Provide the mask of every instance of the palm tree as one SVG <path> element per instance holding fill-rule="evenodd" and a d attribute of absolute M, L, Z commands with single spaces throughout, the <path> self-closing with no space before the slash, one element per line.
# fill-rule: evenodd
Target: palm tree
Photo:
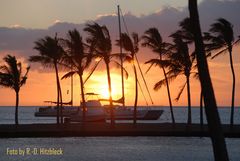
<path fill-rule="evenodd" d="M 190 83 L 190 76 L 192 68 L 192 63 L 194 58 L 191 58 L 190 54 L 189 56 L 189 51 L 187 42 L 184 42 L 182 36 L 177 33 L 175 33 L 170 36 L 174 39 L 173 40 L 174 43 L 171 49 L 172 54 L 169 55 L 170 62 L 171 62 L 168 67 L 169 69 L 168 74 L 167 72 L 168 77 L 170 80 L 174 79 L 178 76 L 180 75 L 184 75 L 186 77 L 186 81 L 181 88 L 179 93 L 176 99 L 178 101 L 180 98 L 181 94 L 183 91 L 186 85 L 187 85 L 187 89 L 188 107 L 188 118 L 187 123 L 190 124 L 192 123 L 191 112 L 191 102 Z"/>
<path fill-rule="evenodd" d="M 6 65 L 4 65 L 0 66 L 0 86 L 2 86 L 13 89 L 15 91 L 16 95 L 16 99 L 15 114 L 15 124 L 18 125 L 18 112 L 19 100 L 19 96 L 20 88 L 26 83 L 27 77 L 30 67 L 28 67 L 26 68 L 26 72 L 24 75 L 22 72 L 22 66 L 21 62 L 17 62 L 16 58 L 15 56 L 8 55 L 2 59 L 6 62 Z"/>
<path fill-rule="evenodd" d="M 61 110 L 60 112 L 59 109 L 60 100 L 62 102 L 62 94 L 61 89 L 59 77 L 59 70 L 58 65 L 60 62 L 62 58 L 64 51 L 60 44 L 59 45 L 59 40 L 55 35 L 55 38 L 54 38 L 47 36 L 46 37 L 35 42 L 35 46 L 34 49 L 35 49 L 39 52 L 38 55 L 34 56 L 30 56 L 29 60 L 32 62 L 37 62 L 41 63 L 44 67 L 53 67 L 55 70 L 57 86 L 57 124 L 59 124 L 59 112 L 62 114 L 62 103 L 61 104 Z M 63 122 L 62 116 L 61 118 L 61 122 Z"/>
<path fill-rule="evenodd" d="M 82 109 L 83 123 L 85 119 L 85 117 L 86 107 L 84 89 L 84 85 L 83 76 L 84 70 L 88 67 L 89 67 L 91 60 L 91 55 L 86 53 L 86 46 L 83 42 L 82 38 L 79 32 L 75 29 L 71 31 L 68 31 L 68 39 L 64 40 L 64 43 L 66 47 L 66 53 L 64 56 L 65 66 L 72 70 L 71 71 L 66 73 L 62 78 L 62 79 L 71 77 L 72 76 L 75 74 L 77 74 L 78 75 L 80 79 L 81 97 L 80 105 L 81 107 L 81 100 L 82 102 Z"/>
<path fill-rule="evenodd" d="M 153 62 L 151 63 L 160 61 L 161 64 L 163 61 L 164 55 L 165 57 L 168 53 L 168 50 L 169 44 L 165 42 L 163 42 L 162 38 L 158 30 L 159 29 L 153 28 L 149 28 L 142 37 L 143 41 L 142 46 L 150 48 L 153 52 L 158 54 L 160 60 L 152 59 L 148 63 Z M 160 68 L 162 68 L 165 79 L 167 90 L 169 103 L 171 115 L 173 125 L 174 123 L 175 125 L 175 120 L 173 110 L 171 98 L 170 92 L 168 79 L 167 78 L 166 71 L 164 66 L 160 66 Z M 154 88 L 155 90 L 157 89 L 155 88 Z"/>
<path fill-rule="evenodd" d="M 190 74 L 191 74 L 193 58 L 189 55 L 189 51 L 187 42 L 184 42 L 183 39 L 179 33 L 178 31 L 170 36 L 174 39 L 173 40 L 174 44 L 173 44 L 166 49 L 167 54 L 167 58 L 164 59 L 166 60 L 153 59 L 145 63 L 148 63 L 158 65 L 161 67 L 164 66 L 162 67 L 168 68 L 168 72 L 166 73 L 167 81 L 171 82 L 173 80 L 177 78 L 178 76 L 183 75 L 186 77 L 186 81 L 181 88 L 179 93 L 176 99 L 178 101 L 185 87 L 186 86 L 187 86 L 188 110 L 188 121 L 187 119 L 188 124 L 191 124 L 191 104 L 190 83 Z M 166 85 L 166 79 L 161 80 L 155 84 L 154 89 L 158 90 L 159 89 L 164 85 Z"/>
<path fill-rule="evenodd" d="M 231 127 L 234 123 L 234 109 L 235 91 L 235 75 L 233 63 L 232 52 L 233 45 L 234 41 L 234 37 L 233 26 L 230 22 L 223 18 L 219 18 L 216 23 L 213 23 L 209 31 L 211 34 L 208 35 L 211 42 L 211 50 L 215 50 L 224 49 L 222 50 L 214 55 L 213 55 L 212 59 L 213 59 L 222 54 L 227 52 L 227 50 L 229 54 L 230 64 L 232 75 L 232 95 L 231 110 L 231 114 L 230 121 Z"/>
<path fill-rule="evenodd" d="M 190 18 L 187 17 L 181 21 L 179 25 L 180 25 L 181 29 L 176 32 L 181 35 L 184 41 L 190 44 L 194 43 L 194 34 L 193 27 L 192 27 L 190 22 Z M 211 56 L 211 50 L 215 49 L 214 48 L 213 44 L 210 41 L 212 37 L 210 34 L 211 33 L 204 33 L 204 34 L 203 38 L 206 55 L 206 58 L 210 58 Z M 203 109 L 204 103 L 203 92 L 201 88 L 200 95 L 200 122 L 201 128 L 203 125 Z M 194 63 L 196 59 L 196 52 L 194 51 L 191 56 L 193 57 Z M 197 72 L 194 77 L 199 80 L 199 73 Z M 197 68 L 197 62 L 193 67 L 193 68 Z M 236 41 L 234 44 L 235 44 L 238 42 Z"/>
<path fill-rule="evenodd" d="M 197 0 L 189 0 L 188 2 L 189 6 L 190 20 L 191 26 L 193 30 L 194 39 L 195 47 L 195 51 L 197 60 L 197 64 L 201 86 L 203 93 L 205 108 L 206 115 L 211 138 L 212 142 L 215 161 L 229 161 L 228 154 L 224 137 L 222 130 L 221 124 L 218 111 L 213 88 L 209 72 L 205 51 L 202 35 L 200 24 L 198 11 Z"/>
<path fill-rule="evenodd" d="M 132 40 L 130 37 L 127 33 L 122 33 L 121 36 L 120 40 L 118 40 L 117 41 L 117 45 L 120 45 L 120 41 L 121 41 L 122 48 L 128 52 L 130 52 L 130 54 L 124 54 L 124 59 L 129 62 L 131 62 L 133 67 L 135 78 L 135 93 L 134 110 L 134 118 L 133 123 L 136 124 L 137 118 L 137 111 L 138 93 L 138 80 L 136 66 L 134 62 L 135 62 L 135 58 L 137 53 L 139 49 L 138 47 L 139 41 L 138 35 L 137 33 L 133 33 L 132 36 Z"/>
<path fill-rule="evenodd" d="M 86 42 L 90 44 L 90 49 L 94 54 L 96 56 L 103 59 L 105 63 L 107 72 L 108 86 L 109 96 L 109 100 L 111 115 L 111 125 L 114 125 L 114 113 L 112 95 L 111 77 L 110 74 L 110 64 L 112 47 L 111 38 L 108 30 L 106 26 L 100 26 L 99 24 L 95 23 L 91 24 L 87 24 L 83 31 L 86 31 L 89 35 Z"/>
<path fill-rule="evenodd" d="M 194 42 L 194 34 L 192 26 L 191 28 L 190 18 L 188 17 L 184 19 L 179 23 L 179 26 L 182 28 L 176 32 L 179 34 L 180 34 L 184 41 L 188 43 L 189 44 L 195 43 Z M 201 89 L 200 94 L 200 123 L 202 129 L 203 126 L 203 93 Z M 196 55 L 195 51 L 194 51 L 191 56 L 193 57 L 193 64 L 195 61 Z M 199 73 L 195 73 L 194 77 L 199 80 Z M 194 67 L 192 68 L 197 68 L 197 64 L 196 64 L 192 66 Z M 205 47 L 209 45 L 205 43 Z M 207 55 L 207 57 L 211 56 L 209 55 L 211 54 Z"/>

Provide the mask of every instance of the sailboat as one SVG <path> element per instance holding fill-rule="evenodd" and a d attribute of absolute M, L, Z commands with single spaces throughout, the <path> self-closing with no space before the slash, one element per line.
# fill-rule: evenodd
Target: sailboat
<path fill-rule="evenodd" d="M 155 120 L 159 118 L 162 114 L 164 110 L 151 110 L 148 108 L 143 109 L 134 111 L 132 108 L 128 107 L 125 106 L 124 82 L 123 65 L 123 56 L 121 56 L 121 76 L 122 92 L 122 96 L 121 98 L 117 100 L 113 100 L 113 104 L 114 102 L 116 104 L 112 107 L 108 106 L 104 106 L 100 103 L 103 101 L 110 101 L 107 99 L 103 99 L 95 98 L 99 96 L 99 94 L 93 93 L 86 93 L 85 95 L 89 97 L 91 97 L 91 99 L 87 99 L 86 103 L 85 122 L 93 122 L 110 120 L 111 119 L 110 108 L 114 108 L 114 119 L 117 120 Z M 77 108 L 73 106 L 73 79 L 71 82 L 71 101 L 67 104 L 62 104 L 65 105 L 71 105 L 71 107 L 64 106 L 63 111 L 63 115 L 65 118 L 65 122 L 82 122 L 83 120 L 82 112 L 77 109 L 81 109 L 82 108 Z M 56 108 L 49 107 L 47 108 L 40 108 L 36 113 L 35 111 L 35 116 L 40 117 L 56 117 L 57 113 L 57 112 Z M 120 6 L 118 5 L 117 7 L 118 11 L 119 33 L 119 38 L 121 38 L 121 25 Z M 142 78 L 144 79 L 145 85 L 146 87 L 146 82 L 143 76 L 138 60 L 137 61 L 139 70 L 141 71 Z M 122 54 L 122 46 L 120 42 L 120 54 Z M 151 97 L 149 91 L 148 91 L 151 101 L 153 102 Z M 140 84 L 138 81 L 138 85 L 140 86 Z M 94 66 L 94 70 L 96 69 Z M 51 102 L 49 103 L 53 103 L 55 102 Z"/>

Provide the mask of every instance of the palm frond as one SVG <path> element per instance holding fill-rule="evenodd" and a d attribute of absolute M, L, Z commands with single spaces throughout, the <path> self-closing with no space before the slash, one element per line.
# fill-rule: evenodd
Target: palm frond
<path fill-rule="evenodd" d="M 167 80 L 163 79 L 161 80 L 156 83 L 155 84 L 153 89 L 156 91 L 157 91 L 164 85 L 166 85 L 166 81 Z"/>
<path fill-rule="evenodd" d="M 213 54 L 215 55 L 210 58 L 213 59 L 222 54 L 226 53 L 228 50 L 228 48 L 225 48 L 223 49 L 215 54 Z"/>
<path fill-rule="evenodd" d="M 20 87 L 24 85 L 25 83 L 26 85 L 27 76 L 29 72 L 30 68 L 30 67 L 29 65 L 26 69 L 26 74 L 25 72 L 24 77 L 23 75 L 20 81 L 20 85 L 19 83 Z"/>
<path fill-rule="evenodd" d="M 103 58 L 102 58 L 96 63 L 95 64 L 91 70 L 90 71 L 90 72 L 84 82 L 84 84 L 85 84 L 94 72 L 98 66 L 100 62 L 101 62 Z"/>
<path fill-rule="evenodd" d="M 158 53 L 160 56 L 161 58 L 161 55 L 166 55 L 168 50 L 169 43 L 163 42 L 163 40 L 160 33 L 159 32 L 157 28 L 151 28 L 146 31 L 145 32 L 141 39 L 143 40 L 142 46 L 145 47 L 147 47 L 151 49 L 154 53 Z"/>
<path fill-rule="evenodd" d="M 146 71 L 145 74 L 147 74 L 150 70 L 154 64 L 150 64 L 150 65 Z"/>
<path fill-rule="evenodd" d="M 237 40 L 232 44 L 234 45 L 239 45 L 240 41 L 240 35 Z"/>
<path fill-rule="evenodd" d="M 175 99 L 176 101 L 180 101 L 179 100 L 184 90 L 187 83 L 186 81 L 180 88 L 180 90 L 176 98 Z"/>
<path fill-rule="evenodd" d="M 26 72 L 25 75 L 22 76 L 22 67 L 21 62 L 18 62 L 15 56 L 8 55 L 2 59 L 5 61 L 6 65 L 1 66 L 0 75 L 0 85 L 5 87 L 14 89 L 17 93 L 20 89 L 20 87 L 26 83 L 27 75 L 30 68 L 31 67 L 28 67 Z"/>
<path fill-rule="evenodd" d="M 97 54 L 102 57 L 105 57 L 105 60 L 109 59 L 109 55 L 110 55 L 112 49 L 111 38 L 108 30 L 106 26 L 100 26 L 100 25 L 96 23 L 91 23 L 93 24 L 87 24 L 85 28 L 84 29 L 88 34 L 87 43 L 90 44 L 92 52 L 94 51 Z"/>
<path fill-rule="evenodd" d="M 215 50 L 223 48 L 227 46 L 232 46 L 232 45 L 234 42 L 233 26 L 230 22 L 223 18 L 218 18 L 216 22 L 212 24 L 210 29 L 209 31 L 213 34 L 207 34 L 208 38 L 212 43 L 212 50 Z M 219 52 L 219 54 L 216 54 L 217 56 L 225 52 Z M 215 55 L 214 57 L 216 57 Z"/>
<path fill-rule="evenodd" d="M 121 36 L 121 40 L 120 38 L 122 46 L 125 50 L 129 52 L 134 53 L 134 44 L 131 39 L 128 35 L 127 33 L 122 33 Z"/>
<path fill-rule="evenodd" d="M 14 86 L 14 80 L 11 73 L 10 74 L 8 73 L 4 73 L 0 72 L 0 85 L 4 87 L 8 87 L 13 88 Z"/>
<path fill-rule="evenodd" d="M 137 53 L 139 50 L 139 46 L 138 48 L 139 42 L 139 37 L 137 33 L 133 32 L 132 35 L 134 48 L 134 52 Z"/>
<path fill-rule="evenodd" d="M 154 85 L 154 90 L 156 91 L 160 89 L 163 85 L 166 85 L 166 79 L 165 78 L 161 80 Z M 167 80 L 169 83 L 173 81 L 175 78 L 176 80 L 177 75 L 169 75 L 168 77 L 167 75 Z"/>
<path fill-rule="evenodd" d="M 64 80 L 62 79 L 66 79 L 72 76 L 78 72 L 75 71 L 71 71 L 67 73 L 63 76 L 62 77 L 61 79 Z"/>
<path fill-rule="evenodd" d="M 179 24 L 180 28 L 181 26 L 182 34 L 183 38 L 191 42 L 194 40 L 193 37 L 193 27 L 191 26 L 190 19 L 191 18 L 187 17 L 183 19 Z"/>
<path fill-rule="evenodd" d="M 144 63 L 147 64 L 152 64 L 156 66 L 159 66 L 160 68 L 165 67 L 169 67 L 167 66 L 171 65 L 171 61 L 169 60 L 164 60 L 156 59 L 152 59 Z"/>
<path fill-rule="evenodd" d="M 2 65 L 1 67 L 0 65 L 0 71 L 2 71 L 4 73 L 10 73 L 10 72 L 8 68 L 6 65 Z"/>

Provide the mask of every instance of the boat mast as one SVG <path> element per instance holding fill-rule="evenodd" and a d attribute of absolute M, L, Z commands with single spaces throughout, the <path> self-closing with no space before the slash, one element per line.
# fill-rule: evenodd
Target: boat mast
<path fill-rule="evenodd" d="M 124 82 L 123 67 L 123 57 L 122 48 L 121 33 L 121 27 L 120 12 L 120 7 L 119 5 L 117 6 L 118 10 L 118 17 L 119 31 L 119 38 L 120 42 L 119 40 L 120 46 L 119 44 L 120 48 L 120 59 L 121 63 L 120 61 L 121 65 L 121 73 L 122 87 L 122 93 L 123 103 L 123 107 L 125 107 L 125 101 L 124 86 Z"/>
<path fill-rule="evenodd" d="M 73 108 L 73 74 L 71 77 L 71 105 Z M 71 67 L 71 72 L 72 70 L 72 65 Z"/>

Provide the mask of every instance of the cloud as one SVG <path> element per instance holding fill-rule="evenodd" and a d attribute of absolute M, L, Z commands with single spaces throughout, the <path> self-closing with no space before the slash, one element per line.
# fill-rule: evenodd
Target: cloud
<path fill-rule="evenodd" d="M 82 32 L 83 36 L 86 37 L 86 34 L 81 31 L 83 30 L 85 24 L 77 24 L 66 22 L 62 22 L 57 19 L 53 25 L 46 29 L 29 29 L 18 26 L 12 27 L 0 27 L 0 52 L 9 51 L 18 51 L 20 56 L 27 57 L 37 53 L 33 49 L 35 41 L 47 35 L 54 36 L 56 31 L 60 37 L 65 37 L 67 31 L 75 28 Z M 184 18 L 188 15 L 187 7 L 180 10 L 172 7 L 166 7 L 158 11 L 148 15 L 136 16 L 129 12 L 124 15 L 124 19 L 127 25 L 126 29 L 122 23 L 122 28 L 123 32 L 129 31 L 130 33 L 134 31 L 142 35 L 144 31 L 151 27 L 157 27 L 165 40 L 168 41 L 170 40 L 168 36 L 177 29 L 178 23 Z M 205 0 L 199 4 L 199 9 L 202 27 L 203 31 L 207 31 L 211 23 L 215 20 L 220 17 L 224 17 L 234 24 L 234 28 L 235 32 L 239 35 L 240 23 L 238 16 L 236 15 L 240 9 L 240 1 L 225 1 L 209 0 Z M 115 45 L 115 40 L 119 38 L 118 31 L 118 21 L 115 14 L 103 14 L 97 16 L 96 22 L 106 25 L 110 31 L 113 42 Z M 139 57 L 141 62 L 146 61 L 150 57 L 154 56 L 150 54 L 148 49 L 142 49 Z M 119 50 L 114 46 L 113 52 Z M 90 23 L 91 21 L 87 22 Z"/>
<path fill-rule="evenodd" d="M 54 24 L 60 23 L 61 21 L 57 19 L 57 20 L 54 21 Z"/>
<path fill-rule="evenodd" d="M 10 28 L 24 28 L 22 26 L 18 24 L 13 24 L 15 25 L 11 25 Z"/>
<path fill-rule="evenodd" d="M 99 19 L 103 17 L 107 17 L 112 16 L 116 17 L 117 15 L 114 13 L 110 14 L 106 13 L 108 14 L 99 14 L 96 16 L 98 20 Z"/>

